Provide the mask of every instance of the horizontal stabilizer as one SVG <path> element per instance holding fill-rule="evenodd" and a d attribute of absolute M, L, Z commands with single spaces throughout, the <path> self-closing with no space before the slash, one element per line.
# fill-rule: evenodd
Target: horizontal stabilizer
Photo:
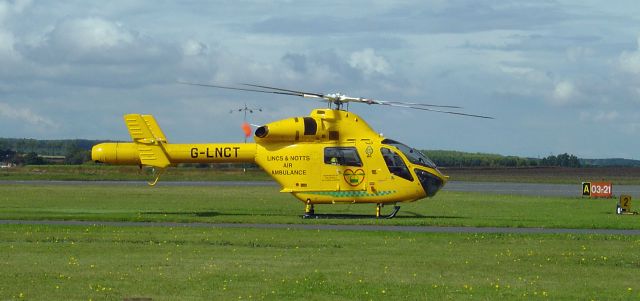
<path fill-rule="evenodd" d="M 163 147 L 160 145 L 152 145 L 138 144 L 138 149 L 140 160 L 142 165 L 152 166 L 162 168 L 164 168 L 170 165 L 170 162 L 165 152 Z"/>

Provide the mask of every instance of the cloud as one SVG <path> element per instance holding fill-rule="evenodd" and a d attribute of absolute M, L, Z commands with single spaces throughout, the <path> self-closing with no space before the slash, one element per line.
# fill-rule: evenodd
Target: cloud
<path fill-rule="evenodd" d="M 11 32 L 0 29 L 0 62 L 13 62 L 19 59 L 20 57 L 19 53 L 15 50 L 14 46 L 15 42 L 15 37 Z"/>
<path fill-rule="evenodd" d="M 640 133 L 640 122 L 632 122 L 625 124 L 622 128 L 623 132 L 627 133 L 629 135 L 638 135 L 636 134 Z"/>
<path fill-rule="evenodd" d="M 16 17 L 22 13 L 24 9 L 30 5 L 30 1 L 26 0 L 19 0 L 15 1 L 0 1 L 0 63 L 4 63 L 4 64 L 16 62 L 20 59 L 20 55 L 15 48 L 16 38 L 13 32 L 12 33 L 7 26 L 2 23 L 8 23 L 7 21 L 12 17 Z"/>
<path fill-rule="evenodd" d="M 288 86 L 292 84 L 309 89 L 318 87 L 323 89 L 332 88 L 352 87 L 357 81 L 361 80 L 363 76 L 363 72 L 350 64 L 350 55 L 333 49 L 320 49 L 306 52 L 288 52 L 280 58 L 278 72 L 274 74 L 269 74 L 270 79 L 278 79 L 286 82 Z"/>
<path fill-rule="evenodd" d="M 106 50 L 129 46 L 134 40 L 135 33 L 126 29 L 120 24 L 107 21 L 101 18 L 91 18 L 76 19 L 61 23 L 52 34 L 51 38 L 56 43 L 64 44 L 69 48 L 75 49 L 81 52 L 89 52 L 97 50 Z"/>
<path fill-rule="evenodd" d="M 14 1 L 0 1 L 0 23 L 4 22 L 7 19 L 14 15 L 19 14 L 32 3 L 30 0 L 16 0 Z"/>
<path fill-rule="evenodd" d="M 553 104 L 560 105 L 565 105 L 571 102 L 575 95 L 576 95 L 577 91 L 573 83 L 566 81 L 562 81 L 557 83 L 552 93 L 552 100 Z"/>
<path fill-rule="evenodd" d="M 517 1 L 510 3 L 502 1 L 462 1 L 441 1 L 437 4 L 432 3 L 416 5 L 416 3 L 409 2 L 390 5 L 384 1 L 378 4 L 374 3 L 367 4 L 366 13 L 359 7 L 344 7 L 339 9 L 340 13 L 322 14 L 322 8 L 307 8 L 304 14 L 281 14 L 260 18 L 257 22 L 250 26 L 250 30 L 257 33 L 266 33 L 290 35 L 322 35 L 371 33 L 377 36 L 386 33 L 421 34 L 430 33 L 465 33 L 507 29 L 516 30 L 526 30 L 538 28 L 543 24 L 547 26 L 557 24 L 573 17 L 569 8 L 552 1 L 539 1 L 524 4 Z"/>
<path fill-rule="evenodd" d="M 165 42 L 143 34 L 121 23 L 100 17 L 84 17 L 59 20 L 44 32 L 39 34 L 31 34 L 30 38 L 23 38 L 15 43 L 23 64 L 18 71 L 33 79 L 67 85 L 103 87 L 131 87 L 152 84 L 174 82 L 176 75 L 176 70 L 180 70 L 184 51 L 193 53 L 198 45 L 186 45 L 182 50 L 179 42 Z"/>
<path fill-rule="evenodd" d="M 297 72 L 303 73 L 307 71 L 308 70 L 307 65 L 308 65 L 306 56 L 302 54 L 292 53 L 287 53 L 282 57 L 282 61 L 287 65 L 293 70 Z"/>
<path fill-rule="evenodd" d="M 365 76 L 368 76 L 376 74 L 380 74 L 387 75 L 392 73 L 391 67 L 387 61 L 382 56 L 376 55 L 375 50 L 368 48 L 363 50 L 351 53 L 349 61 L 349 65 L 354 68 L 361 71 Z"/>
<path fill-rule="evenodd" d="M 619 58 L 619 62 L 620 68 L 624 71 L 635 74 L 640 75 L 640 37 L 638 37 L 637 42 L 637 50 L 629 52 L 628 51 L 624 51 L 620 54 Z"/>
<path fill-rule="evenodd" d="M 257 123 L 308 113 L 307 109 L 322 104 L 277 96 L 250 94 L 174 85 L 175 80 L 227 83 L 248 82 L 321 93 L 335 92 L 382 99 L 453 104 L 465 107 L 464 112 L 497 116 L 501 124 L 476 126 L 478 121 L 401 109 L 393 117 L 371 106 L 353 107 L 376 128 L 418 147 L 452 147 L 460 150 L 487 151 L 534 156 L 547 151 L 564 152 L 563 146 L 548 141 L 566 141 L 566 145 L 581 145 L 580 132 L 593 124 L 614 133 L 616 112 L 627 120 L 640 103 L 638 82 L 640 71 L 636 5 L 546 0 L 536 2 L 443 0 L 389 2 L 377 1 L 367 3 L 366 8 L 342 1 L 305 2 L 292 6 L 286 1 L 255 2 L 250 5 L 230 1 L 223 7 L 191 3 L 116 0 L 108 4 L 73 1 L 38 1 L 0 0 L 0 102 L 4 101 L 0 118 L 0 135 L 100 138 L 127 136 L 120 121 L 122 113 L 137 112 L 154 114 L 180 135 L 170 135 L 185 142 L 209 137 L 229 139 L 225 130 L 213 131 L 201 123 L 214 117 L 221 126 L 234 123 L 238 117 L 227 113 L 239 103 L 254 101 L 265 109 Z M 525 144 L 506 139 L 498 146 L 477 138 L 486 130 L 509 136 L 515 127 L 520 136 L 533 136 Z M 407 133 L 403 128 L 424 126 L 423 115 L 434 126 L 465 135 L 462 140 L 437 130 L 430 136 Z M 39 129 L 53 120 L 61 126 L 53 131 Z M 590 112 L 585 122 L 575 122 L 581 110 Z"/>
<path fill-rule="evenodd" d="M 587 59 L 595 54 L 595 51 L 588 47 L 576 46 L 574 47 L 569 47 L 566 51 L 567 59 L 571 62 L 577 62 L 581 60 Z"/>
<path fill-rule="evenodd" d="M 31 125 L 41 127 L 43 128 L 48 127 L 59 127 L 59 125 L 47 118 L 39 115 L 33 112 L 27 108 L 21 108 L 9 105 L 10 104 L 0 102 L 0 116 L 3 116 L 7 118 L 25 122 Z"/>
<path fill-rule="evenodd" d="M 597 122 L 601 123 L 610 122 L 620 119 L 620 115 L 617 111 L 613 110 L 614 111 L 599 111 L 594 113 L 590 112 L 581 112 L 580 117 L 581 121 L 593 122 Z"/>
<path fill-rule="evenodd" d="M 176 77 L 189 81 L 201 81 L 213 77 L 217 70 L 217 68 L 220 64 L 220 54 L 216 49 L 212 49 L 207 43 L 193 39 L 189 39 L 180 45 L 182 58 L 179 67 L 174 72 Z"/>
<path fill-rule="evenodd" d="M 191 39 L 188 39 L 182 46 L 183 54 L 186 56 L 203 56 L 208 54 L 209 52 L 209 47 L 205 43 Z"/>
<path fill-rule="evenodd" d="M 125 65 L 164 61 L 175 55 L 176 51 L 171 45 L 164 45 L 127 27 L 120 23 L 97 17 L 86 17 L 64 20 L 55 25 L 51 30 L 47 32 L 38 40 L 23 43 L 20 50 L 31 59 L 40 63 L 49 65 L 70 64 L 99 64 L 103 65 L 116 64 Z"/>
<path fill-rule="evenodd" d="M 609 112 L 599 112 L 595 115 L 594 120 L 599 121 L 607 121 L 605 122 L 613 121 L 619 118 L 620 114 L 616 111 L 611 111 Z"/>

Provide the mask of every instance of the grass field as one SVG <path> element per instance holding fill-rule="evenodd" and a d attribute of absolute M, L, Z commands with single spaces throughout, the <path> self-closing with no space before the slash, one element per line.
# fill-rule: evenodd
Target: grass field
<path fill-rule="evenodd" d="M 451 234 L 263 229 L 16 225 L 1 225 L 0 230 L 0 300 L 122 300 L 128 298 L 150 298 L 154 300 L 354 300 L 406 299 L 492 300 L 499 299 L 600 300 L 640 300 L 640 237 L 615 235 Z M 0 219 L 219 222 L 248 223 L 289 223 L 538 227 L 640 229 L 640 216 L 619 216 L 614 214 L 615 200 L 513 196 L 442 192 L 436 198 L 403 205 L 398 217 L 391 220 L 360 219 L 302 220 L 302 203 L 272 187 L 159 186 L 154 188 L 132 185 L 0 185 Z M 318 213 L 373 214 L 375 206 L 361 205 L 317 206 Z"/>
<path fill-rule="evenodd" d="M 0 169 L 0 181 L 5 180 L 60 180 L 97 181 L 112 180 L 116 181 L 147 180 L 152 180 L 151 169 L 144 169 L 142 170 L 135 166 L 117 166 L 107 165 L 87 164 L 85 165 L 40 165 L 24 166 L 4 169 Z M 242 169 L 216 169 L 187 167 L 173 168 L 167 168 L 165 173 L 161 177 L 161 181 L 241 181 L 272 180 L 265 172 L 256 168 L 248 168 L 245 173 Z"/>
<path fill-rule="evenodd" d="M 505 182 L 536 183 L 578 184 L 584 181 L 597 181 L 601 180 L 610 181 L 617 185 L 640 185 L 640 168 L 626 167 L 572 168 L 548 167 L 530 167 L 528 168 L 442 168 L 443 173 L 451 177 L 451 180 L 458 181 Z M 112 180 L 147 180 L 151 178 L 149 171 L 145 170 L 141 171 L 138 167 L 130 166 L 113 166 L 88 164 L 86 165 L 59 165 L 37 166 L 25 166 L 0 170 L 0 180 L 76 180 L 89 181 Z M 260 180 L 272 180 L 266 173 L 256 168 L 249 168 L 246 172 L 236 169 L 222 169 L 183 167 L 167 169 L 160 181 L 214 181 L 239 180 L 243 181 Z"/>
<path fill-rule="evenodd" d="M 0 298 L 4 300 L 122 300 L 126 298 L 151 298 L 155 300 L 389 300 L 504 300 L 535 299 L 562 300 L 632 300 L 640 298 L 639 269 L 640 242 L 637 237 L 569 235 L 509 235 L 400 233 L 240 229 L 140 228 L 37 226 L 12 225 L 0 227 Z"/>
<path fill-rule="evenodd" d="M 412 203 L 401 204 L 402 208 L 397 217 L 391 220 L 357 219 L 302 220 L 303 204 L 288 194 L 278 192 L 278 187 L 183 186 L 169 186 L 149 187 L 144 184 L 134 185 L 27 185 L 0 185 L 0 219 L 142 221 L 206 222 L 211 223 L 315 223 L 457 226 L 506 227 L 589 228 L 640 229 L 640 216 L 621 216 L 615 214 L 616 199 L 585 199 L 578 197 L 540 197 L 484 194 L 478 193 L 441 192 L 433 199 L 426 199 Z M 316 213 L 374 215 L 375 205 L 317 205 Z M 392 209 L 384 207 L 383 211 L 388 212 Z"/>

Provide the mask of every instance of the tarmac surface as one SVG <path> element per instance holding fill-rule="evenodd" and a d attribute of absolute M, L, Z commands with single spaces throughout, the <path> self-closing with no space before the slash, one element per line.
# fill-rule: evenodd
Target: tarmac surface
<path fill-rule="evenodd" d="M 613 235 L 640 235 L 640 230 L 600 229 L 529 228 L 462 227 L 405 226 L 365 225 L 291 224 L 256 224 L 192 223 L 148 222 L 115 222 L 93 221 L 46 221 L 24 220 L 0 220 L 0 225 L 16 224 L 21 225 L 57 225 L 72 226 L 76 225 L 85 226 L 152 227 L 180 227 L 203 228 L 250 228 L 273 229 L 316 230 L 358 231 L 412 232 L 433 233 L 493 233 L 516 234 L 590 234 Z M 582 194 L 580 182 L 574 185 L 562 184 L 471 182 L 465 182 L 451 181 L 442 189 L 446 191 L 471 192 L 480 192 L 519 195 L 564 196 L 574 196 L 578 197 Z M 140 181 L 0 181 L 0 185 L 108 185 L 147 186 L 146 182 Z M 274 181 L 233 181 L 191 182 L 166 182 L 158 182 L 158 186 L 279 186 Z M 625 194 L 640 195 L 640 185 L 617 185 L 613 187 L 615 195 Z"/>
<path fill-rule="evenodd" d="M 488 182 L 469 182 L 451 181 L 442 189 L 446 191 L 475 192 L 480 192 L 502 194 L 525 195 L 554 196 L 581 196 L 582 187 L 581 183 L 571 184 L 553 184 L 531 183 Z M 613 185 L 612 189 L 614 195 L 621 195 L 623 194 L 636 195 L 640 194 L 640 185 Z"/>

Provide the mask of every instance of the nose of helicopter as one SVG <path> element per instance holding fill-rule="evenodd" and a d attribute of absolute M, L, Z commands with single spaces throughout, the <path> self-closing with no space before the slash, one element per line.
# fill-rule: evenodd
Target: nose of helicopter
<path fill-rule="evenodd" d="M 447 180 L 447 177 L 438 172 L 436 169 L 434 173 L 416 167 L 415 172 L 427 196 L 428 197 L 432 197 L 443 187 Z"/>

